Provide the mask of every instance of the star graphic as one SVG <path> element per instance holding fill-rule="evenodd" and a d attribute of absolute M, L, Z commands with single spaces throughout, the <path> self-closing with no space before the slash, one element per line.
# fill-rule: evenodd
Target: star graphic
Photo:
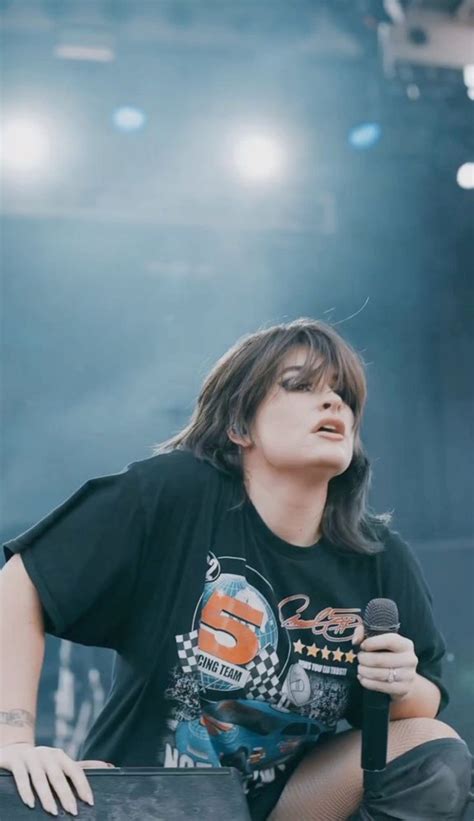
<path fill-rule="evenodd" d="M 357 656 L 350 649 L 350 651 L 345 653 L 346 659 L 349 663 L 353 663 L 354 660 Z"/>
<path fill-rule="evenodd" d="M 329 650 L 326 645 L 321 651 L 321 655 L 324 659 L 328 660 L 330 655 L 330 650 Z"/>
<path fill-rule="evenodd" d="M 333 649 L 333 659 L 337 661 L 341 661 L 344 654 L 343 653 L 340 649 L 339 646 L 335 652 Z"/>
<path fill-rule="evenodd" d="M 313 643 L 311 646 L 307 646 L 307 655 L 310 656 L 316 657 L 318 652 L 319 652 L 319 648 Z"/>
<path fill-rule="evenodd" d="M 294 649 L 296 653 L 302 654 L 305 646 L 299 639 L 295 642 L 293 642 Z"/>

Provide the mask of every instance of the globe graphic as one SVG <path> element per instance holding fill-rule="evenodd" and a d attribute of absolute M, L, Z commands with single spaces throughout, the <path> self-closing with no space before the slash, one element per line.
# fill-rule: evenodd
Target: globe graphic
<path fill-rule="evenodd" d="M 206 584 L 202 602 L 202 609 L 211 596 L 217 591 L 224 593 L 228 596 L 246 602 L 255 609 L 263 612 L 262 627 L 253 628 L 259 644 L 259 650 L 270 644 L 275 651 L 277 649 L 278 637 L 278 626 L 272 610 L 265 599 L 257 589 L 248 583 L 245 577 L 224 573 L 214 582 Z M 241 688 L 234 682 L 223 681 L 211 674 L 201 671 L 200 675 L 202 687 L 220 691 L 229 691 Z"/>

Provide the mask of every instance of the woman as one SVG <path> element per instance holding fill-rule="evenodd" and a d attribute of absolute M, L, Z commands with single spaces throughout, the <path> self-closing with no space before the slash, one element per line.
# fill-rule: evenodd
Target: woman
<path fill-rule="evenodd" d="M 133 463 L 120 473 L 90 480 L 41 522 L 5 546 L 7 558 L 20 553 L 1 572 L 15 623 L 24 624 L 36 611 L 36 649 L 23 650 L 22 665 L 5 664 L 10 680 L 1 704 L 6 738 L 0 751 L 0 765 L 13 771 L 23 801 L 33 799 L 28 772 L 44 806 L 52 809 L 51 785 L 63 806 L 75 806 L 64 773 L 69 775 L 84 800 L 87 787 L 81 767 L 59 751 L 35 748 L 32 728 L 39 663 L 39 612 L 47 632 L 81 643 L 114 648 L 117 652 L 113 685 L 106 704 L 83 745 L 82 755 L 122 766 L 235 766 L 240 770 L 253 819 L 296 819 L 395 818 L 460 819 L 469 795 L 471 757 L 466 744 L 452 728 L 435 718 L 449 698 L 440 677 L 445 644 L 433 620 L 430 594 L 415 556 L 396 532 L 389 529 L 389 516 L 372 514 L 367 507 L 370 467 L 361 445 L 360 428 L 366 397 L 364 366 L 357 353 L 329 326 L 307 318 L 247 335 L 222 357 L 204 383 L 191 422 L 181 433 L 156 448 L 153 457 Z M 388 758 L 383 798 L 363 800 L 360 756 L 361 696 L 364 688 L 391 694 Z M 400 633 L 364 639 L 362 613 L 369 599 L 392 598 L 400 609 Z M 5 637 L 11 648 L 31 644 L 33 630 L 20 627 L 21 637 Z M 344 717 L 354 729 L 336 735 L 337 722 Z M 17 602 L 30 596 L 30 611 Z"/>

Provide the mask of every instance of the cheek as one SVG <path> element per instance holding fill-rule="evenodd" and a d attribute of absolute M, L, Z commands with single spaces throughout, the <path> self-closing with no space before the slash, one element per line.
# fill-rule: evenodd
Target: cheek
<path fill-rule="evenodd" d="M 295 447 L 296 443 L 302 439 L 307 427 L 298 418 L 294 408 L 284 405 L 271 405 L 262 410 L 255 421 L 254 430 L 254 440 L 257 445 L 269 450 L 282 452 L 291 447 Z"/>

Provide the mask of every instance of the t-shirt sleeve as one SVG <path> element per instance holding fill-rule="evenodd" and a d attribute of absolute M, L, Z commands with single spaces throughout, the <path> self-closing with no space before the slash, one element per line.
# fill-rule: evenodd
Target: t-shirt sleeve
<path fill-rule="evenodd" d="M 412 549 L 395 531 L 389 531 L 387 545 L 386 562 L 382 559 L 382 567 L 385 563 L 385 572 L 382 580 L 383 596 L 394 600 L 398 605 L 400 624 L 400 634 L 412 639 L 418 660 L 417 673 L 434 683 L 440 691 L 441 697 L 437 715 L 446 707 L 449 701 L 449 694 L 442 678 L 442 661 L 446 651 L 445 639 L 436 622 L 433 607 L 433 598 L 419 561 Z"/>
<path fill-rule="evenodd" d="M 442 678 L 442 660 L 446 651 L 445 638 L 436 623 L 433 608 L 433 598 L 419 561 L 412 549 L 400 536 L 397 532 L 386 528 L 382 541 L 385 543 L 385 550 L 376 557 L 381 590 L 379 596 L 391 599 L 397 604 L 400 624 L 399 633 L 414 642 L 414 649 L 418 659 L 417 672 L 437 686 L 441 695 L 437 715 L 449 704 L 449 694 Z M 350 701 L 351 705 L 345 718 L 352 726 L 360 728 L 362 724 L 363 687 L 358 683 L 354 683 Z"/>
<path fill-rule="evenodd" d="M 137 476 L 132 463 L 118 473 L 90 479 L 61 504 L 28 530 L 3 545 L 7 562 L 14 553 L 20 553 L 26 570 L 38 592 L 44 616 L 46 632 L 79 643 L 118 649 L 124 632 L 139 568 L 145 536 L 145 525 Z"/>

